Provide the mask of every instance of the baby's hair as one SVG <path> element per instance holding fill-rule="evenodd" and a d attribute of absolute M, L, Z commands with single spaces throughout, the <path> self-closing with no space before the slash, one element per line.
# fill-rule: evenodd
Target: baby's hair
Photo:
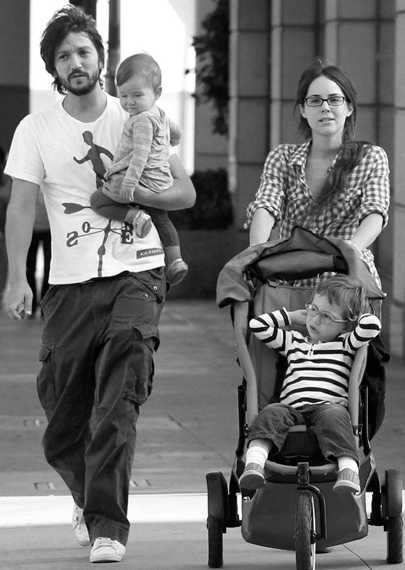
<path fill-rule="evenodd" d="M 343 318 L 349 320 L 349 328 L 354 328 L 359 318 L 362 314 L 371 312 L 371 307 L 367 297 L 367 290 L 363 283 L 357 279 L 342 274 L 338 274 L 325 281 L 319 283 L 314 293 L 322 296 L 326 296 L 329 303 L 339 305 L 343 311 Z"/>
<path fill-rule="evenodd" d="M 140 53 L 130 56 L 122 61 L 117 70 L 116 75 L 116 85 L 119 87 L 135 76 L 140 76 L 144 78 L 147 86 L 153 89 L 154 93 L 161 85 L 161 69 L 155 60 L 148 53 Z"/>

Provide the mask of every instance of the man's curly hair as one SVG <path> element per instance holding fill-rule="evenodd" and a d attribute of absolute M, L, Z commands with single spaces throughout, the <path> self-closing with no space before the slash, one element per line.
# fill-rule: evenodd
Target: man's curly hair
<path fill-rule="evenodd" d="M 102 67 L 104 66 L 105 54 L 104 46 L 100 35 L 96 27 L 96 23 L 92 16 L 86 14 L 78 8 L 70 4 L 56 12 L 48 23 L 43 33 L 40 44 L 40 50 L 41 56 L 45 63 L 46 69 L 54 78 L 53 87 L 61 94 L 66 94 L 66 89 L 55 75 L 55 52 L 58 46 L 62 43 L 69 33 L 83 33 L 91 40 L 97 52 Z M 101 78 L 99 83 L 102 84 Z"/>

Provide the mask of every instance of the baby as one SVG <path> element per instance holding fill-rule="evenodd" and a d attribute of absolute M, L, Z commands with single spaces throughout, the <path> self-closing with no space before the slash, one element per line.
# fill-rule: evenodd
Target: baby
<path fill-rule="evenodd" d="M 182 260 L 178 234 L 166 211 L 147 207 L 147 212 L 133 205 L 135 188 L 139 184 L 154 192 L 161 193 L 173 185 L 169 162 L 170 145 L 178 145 L 182 135 L 181 128 L 176 124 L 155 103 L 162 93 L 160 68 L 153 58 L 145 52 L 128 57 L 119 65 L 116 75 L 116 81 L 119 99 L 123 109 L 129 113 L 130 117 L 124 126 L 120 143 L 115 154 L 112 165 L 105 174 L 106 183 L 91 196 L 91 206 L 98 213 L 106 218 L 133 223 L 137 237 L 144 238 L 149 232 L 154 222 L 165 250 L 168 267 L 167 278 L 172 285 L 179 284 L 188 272 L 188 265 Z"/>

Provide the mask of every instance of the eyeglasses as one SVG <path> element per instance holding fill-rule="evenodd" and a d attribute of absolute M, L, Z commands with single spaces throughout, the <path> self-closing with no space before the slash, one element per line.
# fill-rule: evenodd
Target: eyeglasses
<path fill-rule="evenodd" d="M 344 96 L 334 95 L 327 98 L 323 98 L 315 96 L 306 98 L 305 103 L 310 107 L 318 107 L 322 106 L 325 101 L 327 102 L 329 106 L 342 106 L 346 99 Z"/>
<path fill-rule="evenodd" d="M 313 304 L 308 303 L 304 306 L 309 316 L 312 317 L 319 315 L 320 319 L 323 324 L 342 323 L 350 322 L 346 320 L 337 319 L 330 313 L 326 311 L 321 311 Z"/>

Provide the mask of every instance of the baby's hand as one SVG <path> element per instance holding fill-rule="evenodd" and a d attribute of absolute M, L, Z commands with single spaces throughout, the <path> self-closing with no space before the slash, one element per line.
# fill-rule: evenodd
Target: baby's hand
<path fill-rule="evenodd" d="M 120 197 L 124 200 L 129 201 L 127 202 L 132 202 L 134 201 L 133 196 L 133 190 L 132 188 L 124 187 L 122 185 L 120 193 Z"/>
<path fill-rule="evenodd" d="M 111 176 L 111 170 L 108 168 L 107 168 L 104 174 L 104 179 L 105 181 L 109 180 L 109 179 Z"/>

